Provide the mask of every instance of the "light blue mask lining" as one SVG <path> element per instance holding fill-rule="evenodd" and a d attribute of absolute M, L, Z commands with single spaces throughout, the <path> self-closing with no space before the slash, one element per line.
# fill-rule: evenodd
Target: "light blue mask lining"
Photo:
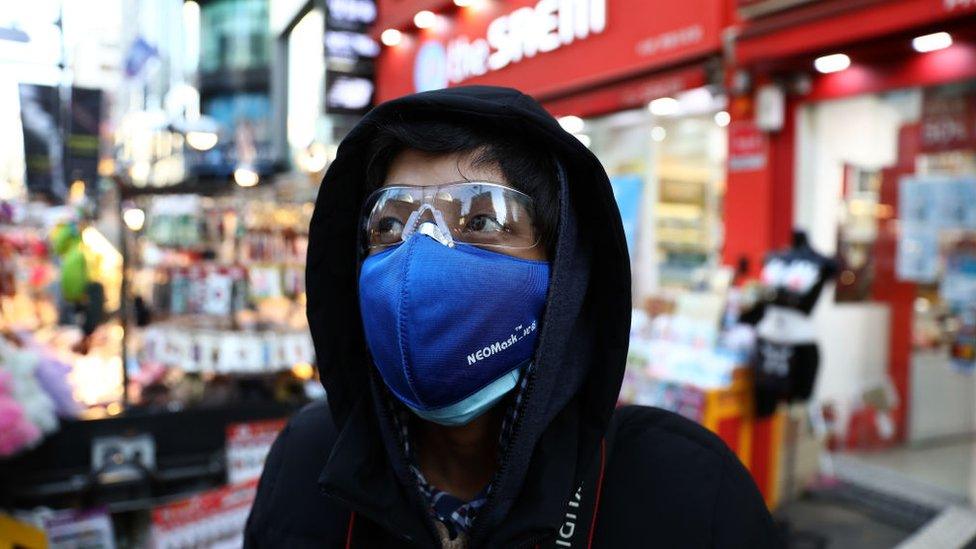
<path fill-rule="evenodd" d="M 408 406 L 412 412 L 423 419 L 445 426 L 457 426 L 464 425 L 486 412 L 517 385 L 520 375 L 521 368 L 516 368 L 460 402 L 435 410 L 419 410 Z"/>

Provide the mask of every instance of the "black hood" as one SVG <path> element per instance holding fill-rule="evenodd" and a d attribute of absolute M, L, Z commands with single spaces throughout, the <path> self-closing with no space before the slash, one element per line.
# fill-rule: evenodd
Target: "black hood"
<path fill-rule="evenodd" d="M 619 214 L 606 173 L 595 156 L 531 98 L 513 89 L 490 87 L 460 87 L 407 96 L 375 107 L 348 135 L 325 176 L 311 223 L 307 267 L 307 312 L 319 370 L 339 436 L 320 481 L 327 492 L 394 531 L 421 542 L 429 533 L 422 514 L 413 510 L 417 500 L 402 486 L 407 475 L 378 394 L 358 309 L 358 220 L 365 195 L 366 154 L 378 124 L 395 119 L 425 119 L 446 120 L 494 129 L 525 137 L 551 153 L 558 168 L 560 215 L 550 285 L 530 381 L 525 390 L 519 422 L 508 441 L 490 495 L 471 533 L 473 544 L 507 545 L 560 524 L 564 505 L 594 457 L 614 410 L 625 367 L 631 312 L 630 263 Z"/>

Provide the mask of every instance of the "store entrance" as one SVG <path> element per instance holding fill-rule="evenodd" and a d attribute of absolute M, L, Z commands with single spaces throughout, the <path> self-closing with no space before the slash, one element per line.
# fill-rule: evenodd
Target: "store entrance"
<path fill-rule="evenodd" d="M 836 254 L 841 264 L 837 285 L 816 313 L 823 355 L 822 373 L 816 391 L 817 406 L 828 411 L 835 425 L 832 439 L 835 447 L 882 466 L 893 468 L 962 500 L 972 497 L 976 464 L 976 307 L 976 81 L 939 86 L 911 88 L 811 104 L 801 110 L 798 147 L 799 157 L 795 209 L 796 225 L 806 229 L 818 249 Z"/>

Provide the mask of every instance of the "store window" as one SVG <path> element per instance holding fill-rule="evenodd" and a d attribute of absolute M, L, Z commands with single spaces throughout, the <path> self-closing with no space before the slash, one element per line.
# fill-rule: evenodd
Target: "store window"
<path fill-rule="evenodd" d="M 652 295 L 707 286 L 719 265 L 723 238 L 722 207 L 725 185 L 725 167 L 728 119 L 724 109 L 726 99 L 704 87 L 681 94 L 652 109 L 638 109 L 587 120 L 583 131 L 592 149 L 608 171 L 621 210 L 634 268 L 635 296 L 640 300 Z"/>
<path fill-rule="evenodd" d="M 833 299 L 819 314 L 824 337 L 824 369 L 818 390 L 820 399 L 855 412 L 863 392 L 875 386 L 893 394 L 890 372 L 895 361 L 908 360 L 909 414 L 906 430 L 910 442 L 976 432 L 976 385 L 971 374 L 976 366 L 976 81 L 939 86 L 910 88 L 812 104 L 803 109 L 800 121 L 799 158 L 795 218 L 799 226 L 807 228 L 816 247 L 828 253 L 836 252 L 842 265 Z M 881 438 L 892 433 L 882 422 L 875 429 Z M 890 397 L 879 406 L 892 409 L 899 404 Z M 899 349 L 906 348 L 907 358 L 902 358 Z M 911 322 L 898 322 L 901 314 Z"/>
<path fill-rule="evenodd" d="M 270 61 L 270 43 L 268 23 L 268 0 L 217 0 L 201 5 L 201 49 L 200 70 L 205 73 L 227 70 L 242 70 L 267 67 Z"/>

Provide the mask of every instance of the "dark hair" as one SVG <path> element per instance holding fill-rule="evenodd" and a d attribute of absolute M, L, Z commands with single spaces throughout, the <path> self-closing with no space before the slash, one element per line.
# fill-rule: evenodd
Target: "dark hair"
<path fill-rule="evenodd" d="M 546 248 L 548 257 L 554 257 L 559 206 L 555 167 L 551 156 L 546 149 L 531 143 L 523 137 L 486 128 L 479 128 L 454 122 L 423 120 L 398 120 L 381 123 L 367 153 L 366 176 L 366 193 L 370 193 L 382 186 L 390 166 L 397 154 L 407 148 L 433 154 L 472 153 L 471 161 L 473 166 L 493 166 L 499 168 L 511 186 L 531 197 L 534 201 L 536 229 L 541 233 L 541 242 Z"/>

